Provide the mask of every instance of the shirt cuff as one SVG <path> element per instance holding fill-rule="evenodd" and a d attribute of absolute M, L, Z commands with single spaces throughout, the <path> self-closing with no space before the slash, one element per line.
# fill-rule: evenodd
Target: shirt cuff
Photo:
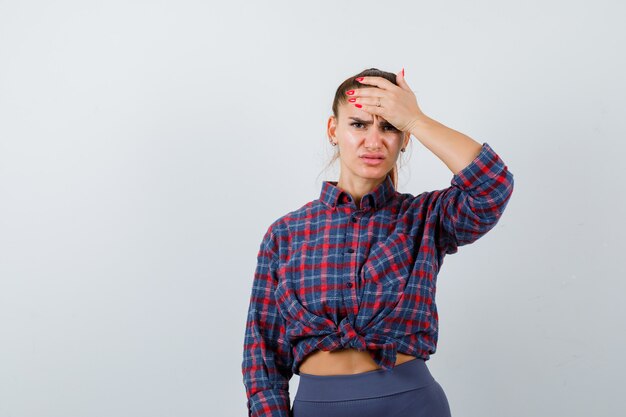
<path fill-rule="evenodd" d="M 259 392 L 251 397 L 248 401 L 248 417 L 291 417 L 289 392 L 281 389 L 267 389 Z"/>
<path fill-rule="evenodd" d="M 502 172 L 506 167 L 503 161 L 487 142 L 484 142 L 479 153 L 470 164 L 454 175 L 450 184 L 456 186 L 464 190 L 473 189 L 485 182 L 500 176 Z"/>

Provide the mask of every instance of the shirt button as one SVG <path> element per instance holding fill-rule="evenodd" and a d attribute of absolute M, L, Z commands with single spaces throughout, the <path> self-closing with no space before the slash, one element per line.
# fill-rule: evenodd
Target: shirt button
<path fill-rule="evenodd" d="M 352 222 L 357 222 L 357 218 L 355 217 L 353 217 L 351 218 Z"/>
<path fill-rule="evenodd" d="M 354 251 L 354 249 L 350 248 L 346 251 L 349 253 L 353 253 Z"/>
<path fill-rule="evenodd" d="M 348 288 L 352 288 L 353 284 L 350 282 L 348 282 L 347 285 Z"/>

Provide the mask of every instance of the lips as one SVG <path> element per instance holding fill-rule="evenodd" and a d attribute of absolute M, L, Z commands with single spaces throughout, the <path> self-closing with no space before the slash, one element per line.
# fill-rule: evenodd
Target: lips
<path fill-rule="evenodd" d="M 365 164 L 369 166 L 377 166 L 381 165 L 384 161 L 384 155 L 380 154 L 373 154 L 369 153 L 367 154 L 361 155 L 360 158 L 363 162 Z"/>
<path fill-rule="evenodd" d="M 371 153 L 367 153 L 360 156 L 361 158 L 378 159 L 384 159 L 384 155 L 382 154 Z"/>

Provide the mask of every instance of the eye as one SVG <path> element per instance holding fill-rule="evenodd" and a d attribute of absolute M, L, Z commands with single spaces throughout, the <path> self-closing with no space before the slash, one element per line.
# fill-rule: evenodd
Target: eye
<path fill-rule="evenodd" d="M 385 129 L 388 131 L 397 131 L 397 130 L 394 125 L 389 124 L 385 124 L 384 126 L 383 124 L 383 129 Z M 363 123 L 358 122 L 354 122 L 350 124 L 350 126 L 354 126 L 356 128 L 360 128 L 359 126 L 364 126 L 363 125 Z M 356 125 L 360 125 L 358 126 Z"/>

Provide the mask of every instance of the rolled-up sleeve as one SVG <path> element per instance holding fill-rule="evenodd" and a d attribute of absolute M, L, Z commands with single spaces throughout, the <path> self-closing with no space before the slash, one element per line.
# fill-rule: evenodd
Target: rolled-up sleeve
<path fill-rule="evenodd" d="M 495 226 L 502 215 L 512 195 L 514 183 L 513 176 L 504 162 L 489 144 L 484 142 L 479 153 L 471 163 L 453 176 L 450 187 L 432 192 L 430 201 L 433 206 L 436 227 L 435 244 L 447 254 L 457 253 L 459 246 L 470 244 L 484 235 Z"/>
<path fill-rule="evenodd" d="M 291 369 L 293 358 L 290 344 L 285 337 L 285 323 L 275 300 L 276 277 L 275 272 L 278 258 L 276 240 L 270 226 L 264 236 L 257 255 L 257 264 L 253 280 L 245 332 L 242 366 L 243 382 L 246 390 L 248 417 L 290 417 L 289 381 L 293 375 Z"/>

